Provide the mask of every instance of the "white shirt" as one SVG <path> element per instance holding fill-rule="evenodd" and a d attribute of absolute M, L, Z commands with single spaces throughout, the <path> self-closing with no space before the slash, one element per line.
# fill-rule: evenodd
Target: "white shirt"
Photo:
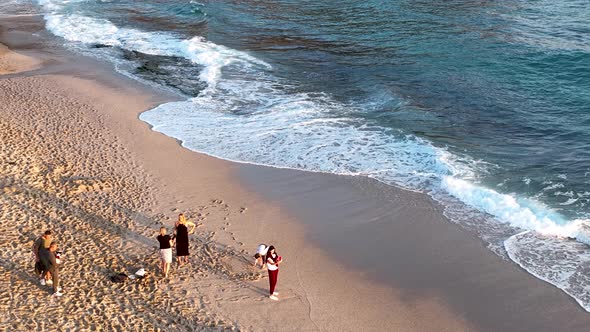
<path fill-rule="evenodd" d="M 274 271 L 279 269 L 280 268 L 276 265 L 274 265 L 272 264 L 267 262 L 267 269 L 271 271 Z M 276 263 L 276 261 L 270 257 L 268 258 L 272 260 L 273 260 L 274 263 Z M 278 261 L 278 256 L 276 258 Z"/>
<path fill-rule="evenodd" d="M 258 246 L 257 253 L 263 256 L 265 256 L 267 254 L 268 248 L 266 245 L 262 244 L 261 244 Z"/>

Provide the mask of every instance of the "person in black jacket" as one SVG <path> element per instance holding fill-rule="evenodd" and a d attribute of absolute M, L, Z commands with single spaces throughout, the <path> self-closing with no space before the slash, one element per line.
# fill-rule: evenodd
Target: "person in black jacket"
<path fill-rule="evenodd" d="M 52 277 L 53 285 L 54 296 L 62 296 L 61 287 L 59 287 L 58 264 L 56 259 L 57 243 L 52 241 L 48 249 L 42 248 L 39 250 L 39 254 L 40 260 L 44 267 L 44 271 L 50 272 Z"/>
<path fill-rule="evenodd" d="M 32 249 L 33 254 L 35 258 L 35 273 L 40 277 L 40 281 L 41 285 L 45 285 L 49 281 L 50 275 L 44 271 L 44 267 L 40 260 L 39 253 L 42 248 L 47 249 L 52 241 L 52 233 L 49 229 L 34 242 Z"/>

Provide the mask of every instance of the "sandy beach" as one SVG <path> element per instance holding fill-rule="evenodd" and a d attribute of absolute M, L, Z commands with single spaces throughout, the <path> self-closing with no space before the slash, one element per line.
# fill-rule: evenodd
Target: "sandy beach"
<path fill-rule="evenodd" d="M 137 118 L 140 113 L 177 96 L 141 85 L 110 70 L 108 65 L 48 46 L 42 23 L 36 18 L 3 19 L 0 52 L 0 238 L 5 247 L 0 254 L 0 325 L 11 331 L 41 330 L 46 331 L 193 331 L 208 330 L 273 331 L 583 331 L 590 322 L 590 316 L 567 295 L 488 251 L 476 237 L 446 220 L 439 207 L 425 195 L 388 187 L 369 179 L 317 174 L 232 163 L 186 150 L 177 141 L 153 131 Z M 174 262 L 169 278 L 160 277 L 156 233 L 163 224 L 170 232 L 180 211 L 199 226 L 190 239 L 191 264 L 179 268 Z M 64 296 L 52 298 L 49 286 L 41 286 L 34 274 L 30 248 L 34 240 L 50 228 L 64 253 L 61 269 Z M 274 244 L 285 259 L 279 274 L 280 302 L 269 300 L 267 271 L 252 267 L 252 256 L 258 243 Z M 148 271 L 147 278 L 115 284 L 108 277 L 117 273 L 132 274 L 142 267 Z"/>

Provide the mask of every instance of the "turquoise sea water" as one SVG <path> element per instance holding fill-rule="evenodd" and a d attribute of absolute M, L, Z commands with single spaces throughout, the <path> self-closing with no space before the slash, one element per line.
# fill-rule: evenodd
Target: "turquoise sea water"
<path fill-rule="evenodd" d="M 48 29 L 74 50 L 108 60 L 128 76 L 181 93 L 187 100 L 163 105 L 140 116 L 157 130 L 181 140 L 187 148 L 230 160 L 306 170 L 373 177 L 385 183 L 425 192 L 446 206 L 446 214 L 456 223 L 476 232 L 500 256 L 511 259 L 536 276 L 560 287 L 590 311 L 590 236 L 586 225 L 590 217 L 590 15 L 585 1 L 378 1 L 372 0 L 318 1 L 190 1 L 40 0 L 36 3 L 45 16 Z"/>

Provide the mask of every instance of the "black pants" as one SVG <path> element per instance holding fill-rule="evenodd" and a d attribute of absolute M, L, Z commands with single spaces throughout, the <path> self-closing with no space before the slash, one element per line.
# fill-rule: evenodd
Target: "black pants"
<path fill-rule="evenodd" d="M 35 273 L 38 275 L 44 275 L 45 273 L 45 268 L 42 262 L 41 263 L 40 261 L 35 263 Z"/>

